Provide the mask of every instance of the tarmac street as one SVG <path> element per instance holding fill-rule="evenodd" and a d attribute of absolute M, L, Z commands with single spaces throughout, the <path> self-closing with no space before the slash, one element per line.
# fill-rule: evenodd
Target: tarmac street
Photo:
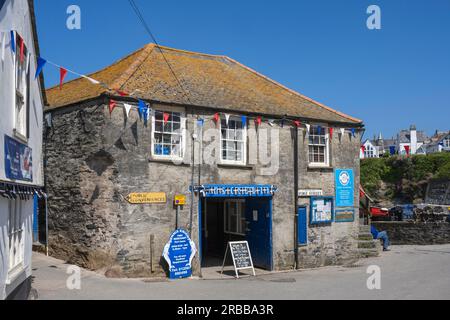
<path fill-rule="evenodd" d="M 234 300 L 246 300 L 250 299 L 273 300 L 285 299 L 289 300 L 318 299 L 450 299 L 450 245 L 437 245 L 435 246 L 393 246 L 391 252 L 383 253 L 381 257 L 362 260 L 350 266 L 329 267 L 292 272 L 274 273 L 261 273 L 256 277 L 246 277 L 236 280 L 229 276 L 221 277 L 219 273 L 216 279 L 190 279 L 174 281 L 163 279 L 110 279 L 91 271 L 81 270 L 81 277 L 79 283 L 73 277 L 77 270 L 61 261 L 35 253 L 33 257 L 33 287 L 38 290 L 40 300 L 101 300 L 105 299 L 162 300 L 168 299 L 175 300 L 209 300 L 213 299 Z M 377 290 L 373 277 L 373 270 L 379 270 L 381 289 Z"/>

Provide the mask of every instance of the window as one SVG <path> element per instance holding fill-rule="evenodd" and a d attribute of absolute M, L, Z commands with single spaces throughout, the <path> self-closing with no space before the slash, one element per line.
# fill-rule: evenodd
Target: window
<path fill-rule="evenodd" d="M 221 120 L 221 157 L 222 163 L 229 164 L 235 164 L 246 165 L 246 124 L 241 121 L 243 120 L 239 117 L 230 117 L 228 122 L 224 119 Z"/>
<path fill-rule="evenodd" d="M 316 126 L 311 126 L 309 136 L 309 161 L 310 165 L 315 166 L 329 166 L 329 141 L 328 136 L 324 127 Z"/>
<path fill-rule="evenodd" d="M 450 137 L 447 137 L 447 138 L 443 140 L 443 144 L 444 148 L 450 148 Z"/>
<path fill-rule="evenodd" d="M 365 154 L 365 158 L 374 158 L 375 156 L 375 152 L 374 148 L 370 145 L 367 145 L 366 148 Z"/>
<path fill-rule="evenodd" d="M 224 208 L 224 232 L 228 234 L 240 235 L 245 236 L 246 232 L 245 206 L 245 200 L 226 200 Z"/>
<path fill-rule="evenodd" d="M 181 112 L 155 110 L 154 114 L 152 118 L 153 123 L 152 128 L 153 132 L 152 134 L 153 140 L 152 155 L 157 158 L 176 159 L 182 159 L 184 155 L 185 127 L 186 120 L 183 113 Z"/>
<path fill-rule="evenodd" d="M 18 200 L 11 200 L 9 205 L 9 226 L 8 230 L 9 242 L 9 255 L 8 278 L 9 280 L 13 280 L 14 276 L 23 269 L 24 255 L 24 232 L 22 217 L 22 202 L 19 198 Z"/>
<path fill-rule="evenodd" d="M 29 82 L 28 57 L 28 53 L 26 48 L 23 43 L 23 56 L 21 50 L 23 40 L 18 34 L 16 37 L 16 46 L 15 69 L 15 91 L 16 95 L 15 112 L 15 134 L 24 141 L 28 136 L 27 120 L 28 116 L 28 90 Z"/>

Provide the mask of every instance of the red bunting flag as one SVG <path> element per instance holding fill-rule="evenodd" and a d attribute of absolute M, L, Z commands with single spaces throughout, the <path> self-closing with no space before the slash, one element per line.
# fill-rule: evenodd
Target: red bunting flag
<path fill-rule="evenodd" d="M 216 113 L 213 118 L 213 120 L 217 125 L 218 121 L 219 123 L 220 117 L 219 113 Z"/>
<path fill-rule="evenodd" d="M 170 114 L 169 113 L 165 113 L 163 114 L 164 124 L 167 124 L 170 118 Z"/>
<path fill-rule="evenodd" d="M 301 122 L 299 120 L 295 120 L 297 121 L 294 121 L 294 125 L 298 128 L 301 126 Z"/>
<path fill-rule="evenodd" d="M 333 137 L 334 130 L 331 126 L 329 129 L 329 134 L 331 140 Z"/>
<path fill-rule="evenodd" d="M 61 67 L 60 68 L 60 91 L 62 88 L 62 86 L 65 78 L 67 74 L 67 70 L 65 68 Z"/>
<path fill-rule="evenodd" d="M 262 124 L 262 117 L 260 116 L 258 116 L 255 121 L 256 125 L 259 126 Z"/>
<path fill-rule="evenodd" d="M 410 146 L 404 146 L 407 156 L 408 155 L 410 154 Z"/>
<path fill-rule="evenodd" d="M 109 108 L 110 116 L 117 105 L 117 102 L 116 101 L 111 99 L 109 104 Z"/>
<path fill-rule="evenodd" d="M 361 146 L 361 150 L 363 153 L 364 154 L 366 150 L 365 146 Z"/>
<path fill-rule="evenodd" d="M 129 96 L 129 94 L 123 91 L 117 90 L 115 90 L 119 95 L 123 97 L 128 96 Z"/>
<path fill-rule="evenodd" d="M 24 61 L 24 41 L 22 37 L 19 37 L 20 47 L 20 62 L 23 63 Z"/>

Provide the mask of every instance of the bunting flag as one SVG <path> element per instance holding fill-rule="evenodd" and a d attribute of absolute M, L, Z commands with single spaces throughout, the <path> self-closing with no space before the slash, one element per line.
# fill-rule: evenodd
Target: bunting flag
<path fill-rule="evenodd" d="M 6 38 L 6 33 L 2 32 L 4 33 L 1 33 L 1 40 L 0 38 L 1 44 L 1 61 L 4 61 L 5 54 Z"/>
<path fill-rule="evenodd" d="M 340 128 L 340 134 L 343 136 L 345 133 L 345 128 Z"/>
<path fill-rule="evenodd" d="M 168 113 L 164 113 L 163 116 L 164 124 L 167 124 L 170 118 L 170 114 Z"/>
<path fill-rule="evenodd" d="M 114 90 L 122 97 L 129 96 L 129 94 L 123 91 L 118 90 Z"/>
<path fill-rule="evenodd" d="M 301 126 L 301 122 L 298 120 L 297 120 L 293 122 L 296 127 L 299 128 Z"/>
<path fill-rule="evenodd" d="M 396 151 L 396 147 L 395 146 L 391 146 L 389 147 L 390 151 L 390 155 L 395 155 Z"/>
<path fill-rule="evenodd" d="M 24 53 L 25 47 L 23 38 L 19 36 L 20 50 L 20 62 L 23 63 L 24 61 Z"/>
<path fill-rule="evenodd" d="M 242 116 L 241 119 L 242 123 L 244 127 L 247 125 L 247 116 Z"/>
<path fill-rule="evenodd" d="M 334 130 L 331 126 L 329 129 L 329 133 L 330 139 L 333 139 L 333 134 Z"/>
<path fill-rule="evenodd" d="M 352 128 L 351 131 L 353 137 L 356 137 L 356 129 L 354 128 Z"/>
<path fill-rule="evenodd" d="M 47 62 L 46 60 L 40 57 L 38 57 L 37 63 L 37 67 L 35 77 L 36 80 L 37 78 L 41 72 L 42 72 L 43 68 Z"/>
<path fill-rule="evenodd" d="M 198 119 L 197 122 L 197 126 L 202 127 L 204 126 L 204 119 Z"/>
<path fill-rule="evenodd" d="M 150 110 L 148 106 L 146 104 L 146 106 L 143 111 L 144 125 L 147 126 L 150 114 Z"/>
<path fill-rule="evenodd" d="M 126 117 L 128 118 L 132 107 L 130 104 L 124 104 L 124 108 Z"/>
<path fill-rule="evenodd" d="M 404 146 L 404 148 L 406 152 L 406 153 L 409 157 L 410 151 L 410 146 Z"/>
<path fill-rule="evenodd" d="M 113 111 L 116 107 L 117 106 L 117 102 L 116 101 L 111 99 L 109 103 L 109 109 L 110 115 L 111 115 Z"/>
<path fill-rule="evenodd" d="M 268 119 L 268 124 L 272 127 L 274 127 L 275 121 L 274 119 L 270 119 L 269 121 Z"/>
<path fill-rule="evenodd" d="M 259 116 L 255 119 L 255 123 L 258 128 L 262 123 L 262 118 L 263 117 Z"/>
<path fill-rule="evenodd" d="M 213 118 L 213 120 L 217 125 L 220 119 L 220 117 L 219 113 L 216 113 Z"/>
<path fill-rule="evenodd" d="M 140 119 L 142 120 L 143 117 L 146 109 L 147 109 L 147 106 L 145 102 L 141 100 L 138 100 L 138 110 Z"/>
<path fill-rule="evenodd" d="M 310 124 L 305 124 L 308 134 L 310 132 L 310 128 L 311 128 Z"/>
<path fill-rule="evenodd" d="M 322 129 L 322 127 L 321 126 L 317 126 L 317 131 L 319 135 L 321 135 Z"/>
<path fill-rule="evenodd" d="M 285 118 L 281 119 L 280 125 L 282 129 L 283 127 L 284 129 Z"/>
<path fill-rule="evenodd" d="M 60 90 L 62 89 L 63 83 L 65 78 L 67 74 L 67 70 L 66 69 L 61 67 L 60 70 Z"/>
<path fill-rule="evenodd" d="M 230 115 L 231 114 L 225 114 L 226 124 L 228 128 L 229 123 Z"/>
<path fill-rule="evenodd" d="M 86 79 L 92 83 L 92 84 L 99 85 L 100 83 L 100 82 L 87 76 L 83 75 L 81 76 Z"/>
<path fill-rule="evenodd" d="M 363 154 L 365 153 L 366 149 L 364 145 L 362 147 L 361 145 L 361 150 Z"/>
<path fill-rule="evenodd" d="M 14 54 L 16 50 L 15 47 L 15 33 L 14 31 L 10 31 L 11 43 L 11 49 Z"/>

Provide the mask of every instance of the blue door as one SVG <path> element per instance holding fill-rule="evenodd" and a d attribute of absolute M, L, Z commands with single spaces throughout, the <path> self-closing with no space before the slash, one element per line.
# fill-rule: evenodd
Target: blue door
<path fill-rule="evenodd" d="M 270 198 L 261 198 L 259 199 L 247 199 L 246 204 L 246 219 L 247 223 L 246 238 L 249 244 L 254 266 L 268 270 L 272 270 L 272 239 L 271 235 L 272 219 L 272 212 L 271 210 L 272 202 Z"/>
<path fill-rule="evenodd" d="M 299 207 L 298 210 L 298 220 L 297 224 L 298 230 L 298 244 L 301 246 L 305 246 L 308 244 L 307 233 L 307 208 L 305 207 Z"/>

